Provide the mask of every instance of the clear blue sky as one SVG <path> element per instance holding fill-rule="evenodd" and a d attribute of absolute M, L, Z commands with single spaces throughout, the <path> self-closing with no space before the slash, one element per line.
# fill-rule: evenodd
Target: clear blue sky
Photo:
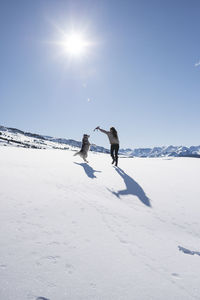
<path fill-rule="evenodd" d="M 107 137 L 100 133 L 92 133 L 93 128 L 99 125 L 107 130 L 114 125 L 118 131 L 122 147 L 142 147 L 168 145 L 199 145 L 200 120 L 199 116 L 200 106 L 200 31 L 200 0 L 117 0 L 80 0 L 73 1 L 45 0 L 1 0 L 0 8 L 0 124 L 38 133 L 81 140 L 83 133 L 91 133 L 91 142 L 108 147 Z M 61 51 L 54 41 L 59 40 L 59 29 L 68 30 L 72 23 L 78 30 L 84 28 L 90 41 L 94 43 L 87 55 L 79 59 L 70 60 L 66 55 L 60 55 Z"/>

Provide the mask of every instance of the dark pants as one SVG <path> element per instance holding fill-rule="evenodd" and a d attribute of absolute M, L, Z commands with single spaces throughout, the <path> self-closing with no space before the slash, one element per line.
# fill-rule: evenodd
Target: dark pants
<path fill-rule="evenodd" d="M 111 144 L 111 147 L 110 152 L 111 156 L 113 159 L 113 161 L 114 159 L 117 165 L 118 162 L 118 158 L 119 144 Z"/>

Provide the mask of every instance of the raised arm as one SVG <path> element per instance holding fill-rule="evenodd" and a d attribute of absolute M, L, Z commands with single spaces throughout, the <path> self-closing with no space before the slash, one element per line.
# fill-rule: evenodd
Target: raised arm
<path fill-rule="evenodd" d="M 103 129 L 99 128 L 100 131 L 106 134 L 107 134 L 109 133 L 110 132 Z"/>
<path fill-rule="evenodd" d="M 98 129 L 102 132 L 106 134 L 110 133 L 108 132 L 110 131 L 107 131 L 103 129 L 101 129 L 98 125 L 97 129 Z"/>

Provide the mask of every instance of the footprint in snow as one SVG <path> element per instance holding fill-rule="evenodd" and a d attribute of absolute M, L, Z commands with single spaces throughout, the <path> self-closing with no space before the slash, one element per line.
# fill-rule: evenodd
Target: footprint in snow
<path fill-rule="evenodd" d="M 39 297 L 35 300 L 50 300 L 50 299 L 43 297 Z"/>
<path fill-rule="evenodd" d="M 8 266 L 5 264 L 0 264 L 0 268 L 3 269 L 4 269 Z"/>
<path fill-rule="evenodd" d="M 177 279 L 180 279 L 180 275 L 177 273 L 172 273 L 171 275 Z"/>
<path fill-rule="evenodd" d="M 50 261 L 52 263 L 56 264 L 60 258 L 60 256 L 47 256 L 43 258 L 46 259 Z"/>
<path fill-rule="evenodd" d="M 70 264 L 66 264 L 65 267 L 66 267 L 66 271 L 68 274 L 72 274 L 74 270 L 74 267 Z"/>

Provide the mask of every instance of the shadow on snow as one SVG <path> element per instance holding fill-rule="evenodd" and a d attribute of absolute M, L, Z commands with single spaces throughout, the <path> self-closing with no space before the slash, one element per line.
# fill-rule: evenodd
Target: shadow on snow
<path fill-rule="evenodd" d="M 95 174 L 93 174 L 98 172 L 99 174 L 101 171 L 94 170 L 93 168 L 86 163 L 79 163 L 73 162 L 76 164 L 82 166 L 87 176 L 92 179 L 96 178 Z"/>
<path fill-rule="evenodd" d="M 132 178 L 128 175 L 120 168 L 115 168 L 116 172 L 121 176 L 125 183 L 126 187 L 124 190 L 120 190 L 117 192 L 116 192 L 109 190 L 111 192 L 116 196 L 119 198 L 120 198 L 120 196 L 128 195 L 132 195 L 137 196 L 142 203 L 149 207 L 151 207 L 150 199 L 147 197 L 144 191 L 140 185 Z"/>

